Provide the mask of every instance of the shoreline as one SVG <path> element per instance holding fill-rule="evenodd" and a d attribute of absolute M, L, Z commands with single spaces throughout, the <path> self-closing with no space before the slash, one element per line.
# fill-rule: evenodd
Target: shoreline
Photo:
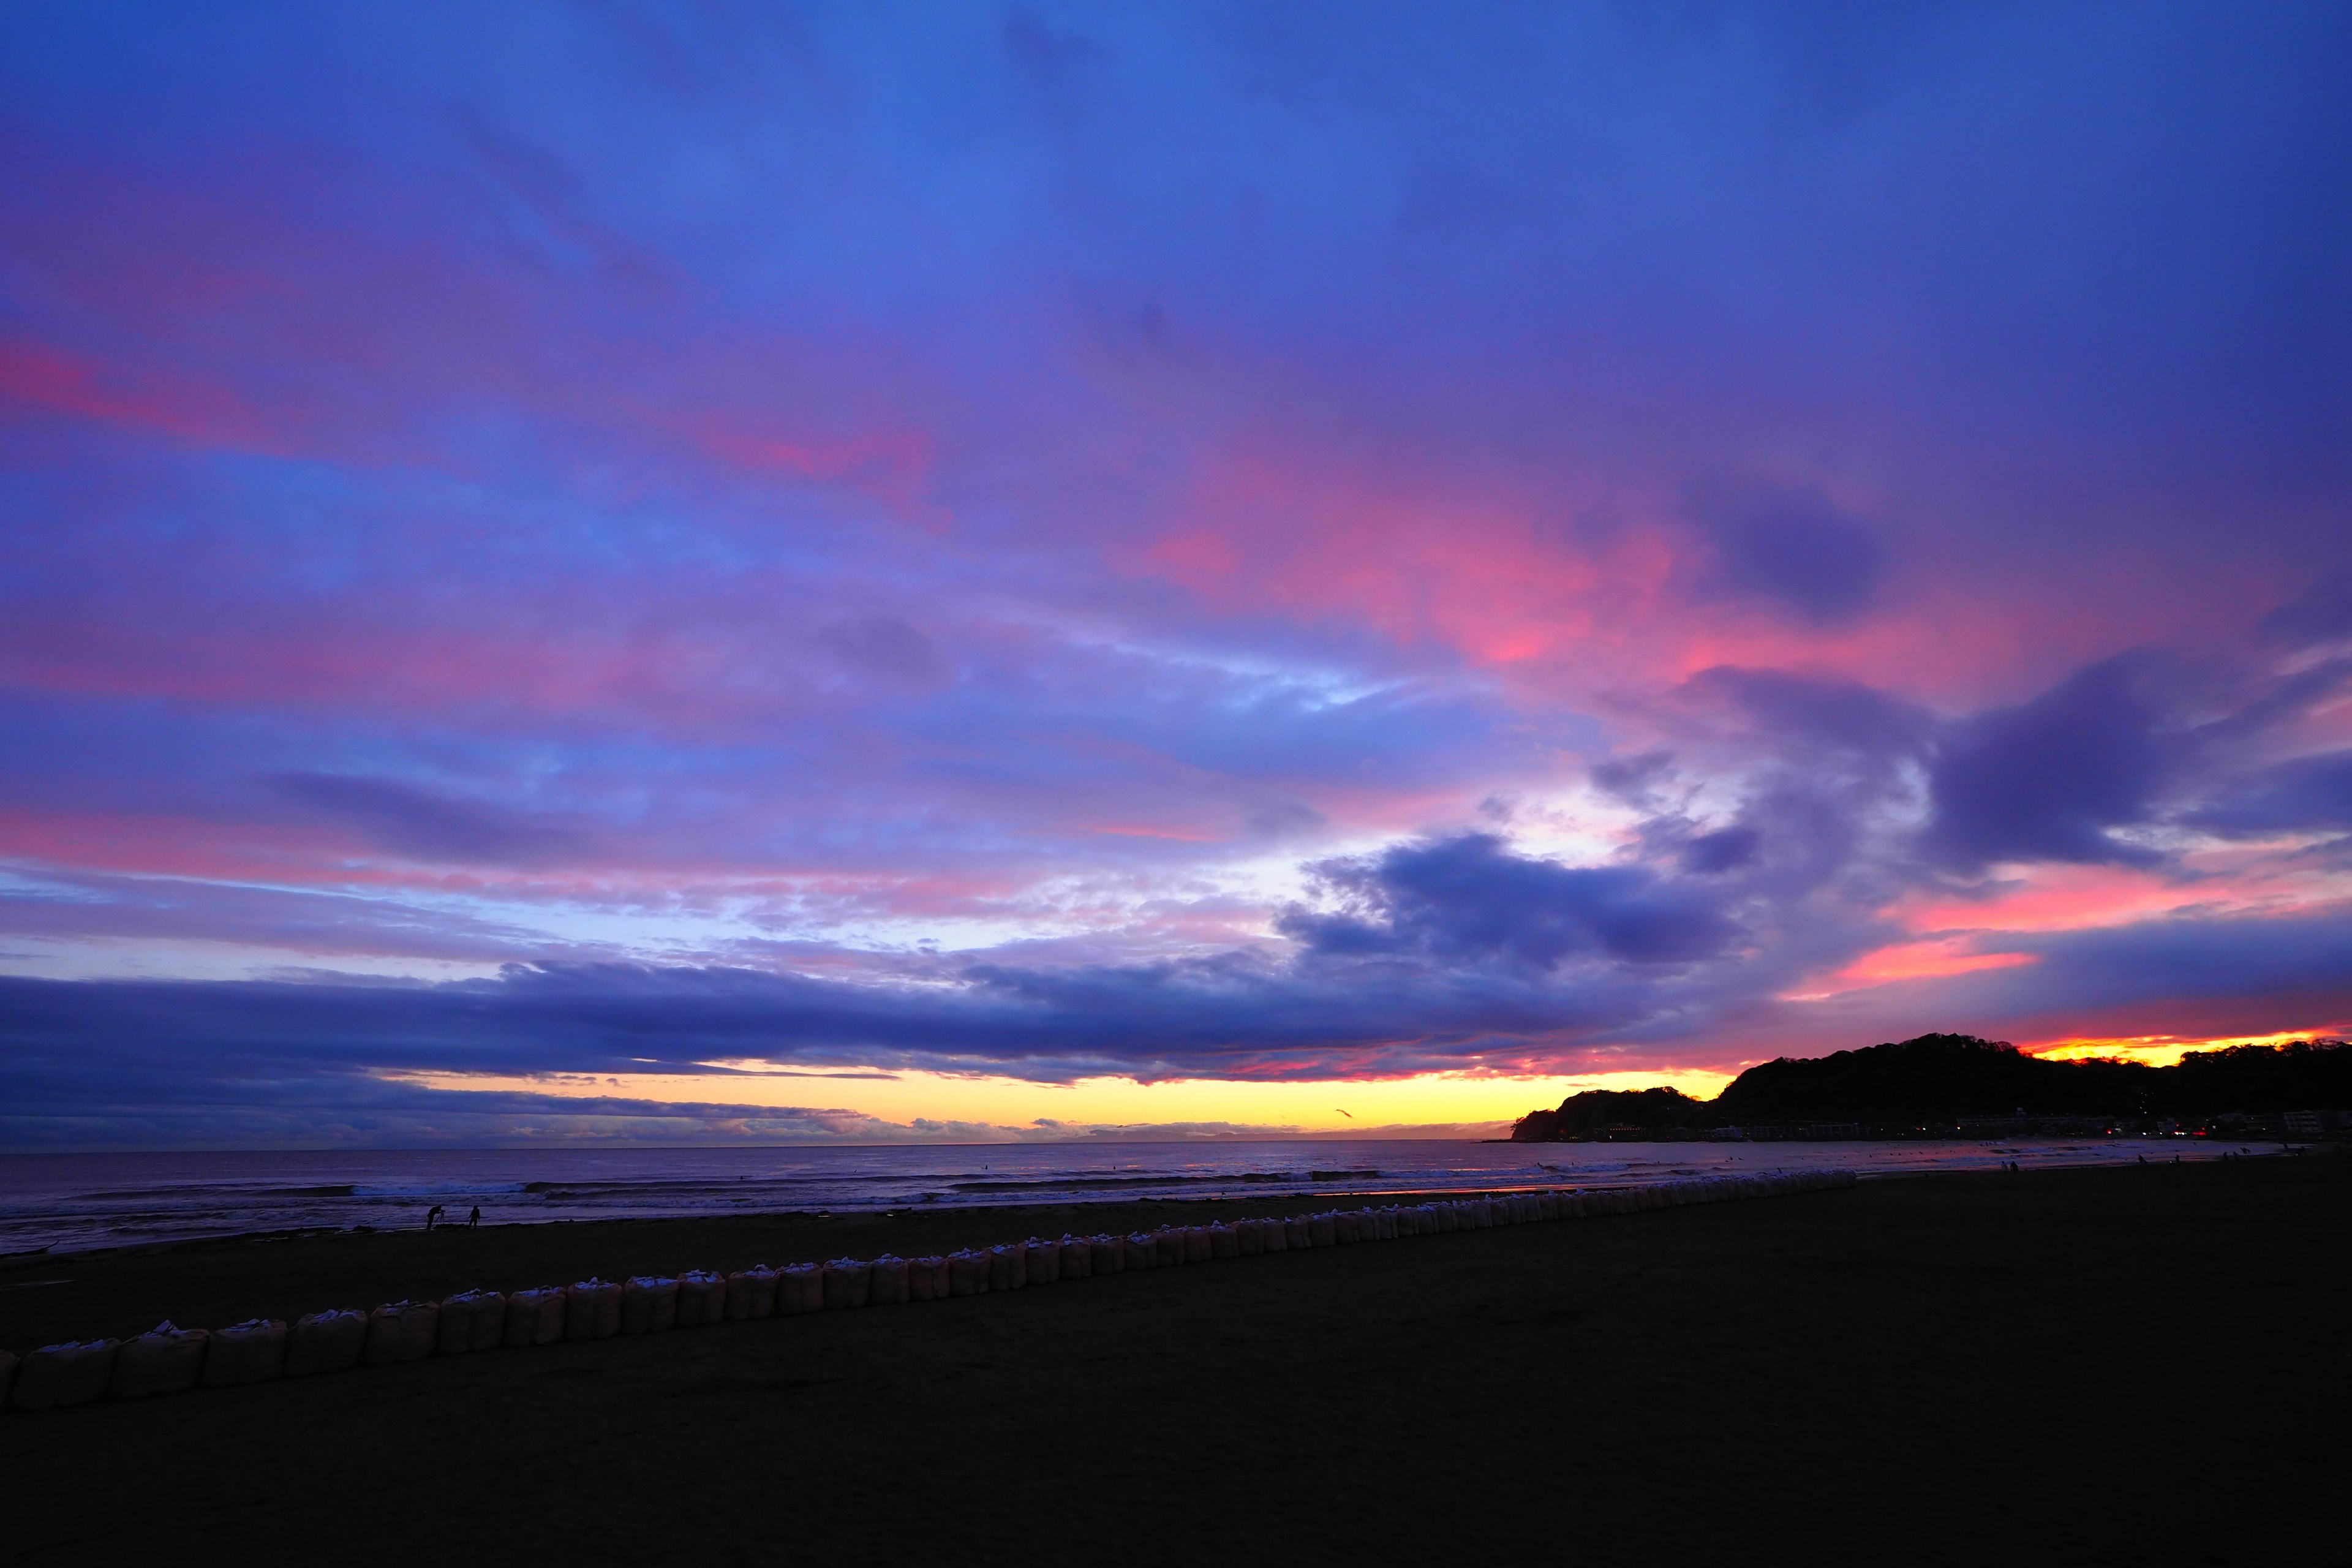
<path fill-rule="evenodd" d="M 494 1188 L 474 1179 L 443 1184 L 424 1174 L 405 1196 L 369 1189 L 370 1201 L 307 1215 L 276 1214 L 250 1228 L 205 1230 L 165 1213 L 146 1227 L 125 1216 L 133 1238 L 102 1238 L 87 1228 L 42 1239 L 33 1217 L 60 1205 L 68 1215 L 88 1197 L 68 1189 L 0 1193 L 0 1208 L 34 1245 L 0 1251 L 0 1274 L 25 1262 L 293 1235 L 393 1234 L 421 1226 L 425 1206 L 440 1197 L 460 1211 L 478 1201 L 490 1210 L 486 1226 L 608 1224 L 697 1218 L 960 1213 L 1129 1203 L 1386 1202 L 1432 1195 L 1643 1185 L 1667 1179 L 1852 1168 L 1868 1181 L 1937 1171 L 1994 1170 L 1993 1161 L 2015 1154 L 2032 1169 L 2095 1168 L 2168 1156 L 2187 1162 L 2221 1159 L 2231 1146 L 2168 1139 L 2083 1140 L 1944 1139 L 1756 1145 L 1798 1157 L 1725 1157 L 1752 1146 L 1723 1143 L 1562 1141 L 1547 1143 L 1495 1142 L 1528 1152 L 1528 1164 L 1506 1180 L 1400 1171 L 1299 1171 L 1271 1181 L 1235 1173 L 958 1184 L 955 1194 L 889 1194 L 868 1202 L 837 1196 L 794 1204 L 787 1193 L 776 1207 L 680 1206 L 668 1212 L 634 1212 L 631 1199 L 567 1213 L 500 1195 L 609 1183 L 620 1193 L 647 1178 L 588 1173 Z M 530 1150 L 392 1151 L 427 1157 L 511 1156 Z M 218 1200 L 232 1206 L 250 1201 L 230 1188 Z M 1580 1168 L 1574 1156 L 1606 1153 L 1591 1169 Z M 2250 1158 L 2292 1152 L 2248 1145 Z M 1385 1176 L 1390 1184 L 1357 1185 L 1352 1178 Z M 1673 1172 L 1629 1170 L 1649 1164 L 1677 1167 Z M 1127 1196 L 1118 1190 L 1132 1184 L 1153 1190 Z M 1545 1150 L 1559 1151 L 1559 1163 L 1546 1163 Z M 1932 1156 L 1936 1149 L 1958 1152 L 1944 1161 Z"/>

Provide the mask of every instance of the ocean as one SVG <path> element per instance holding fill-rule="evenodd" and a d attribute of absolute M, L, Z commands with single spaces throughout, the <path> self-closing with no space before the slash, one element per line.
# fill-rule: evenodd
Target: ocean
<path fill-rule="evenodd" d="M 135 1153 L 0 1153 L 0 1255 L 127 1246 L 303 1228 L 383 1229 L 418 1226 L 436 1203 L 460 1221 L 478 1205 L 487 1224 L 808 1211 L 855 1211 L 1189 1197 L 1264 1197 L 1642 1184 L 1700 1175 L 1852 1166 L 1866 1176 L 1991 1167 L 2010 1160 L 2030 1166 L 2218 1157 L 2221 1150 L 2201 1141 L 2093 1139 L 2000 1142 L 1520 1144 L 1456 1141 L 1203 1142 L 690 1149 L 643 1148 Z"/>

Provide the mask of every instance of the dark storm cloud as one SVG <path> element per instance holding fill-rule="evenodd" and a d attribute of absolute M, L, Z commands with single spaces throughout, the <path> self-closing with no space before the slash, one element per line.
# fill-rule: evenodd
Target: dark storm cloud
<path fill-rule="evenodd" d="M 1338 913 L 1297 909 L 1282 915 L 1277 927 L 1317 955 L 1344 956 L 1407 952 L 1449 963 L 1496 962 L 1538 970 L 1552 969 L 1569 958 L 1592 954 L 1633 964 L 1685 963 L 1717 953 L 1738 937 L 1738 925 L 1702 896 L 1640 866 L 1572 867 L 1515 854 L 1495 835 L 1475 833 L 1393 847 L 1372 858 L 1324 862 L 1314 869 L 1344 907 Z"/>
<path fill-rule="evenodd" d="M 2292 647 L 2307 647 L 2352 635 L 2352 565 L 2332 571 L 2297 596 L 2270 612 L 2260 624 L 2262 635 Z"/>
<path fill-rule="evenodd" d="M 2185 818 L 2191 825 L 2221 835 L 2249 836 L 2301 830 L 2352 830 L 2352 751 L 2295 758 L 2231 782 Z"/>
<path fill-rule="evenodd" d="M 2115 838 L 2113 832 L 2148 821 L 2168 760 L 2158 733 L 2161 717 L 2144 692 L 2133 660 L 2097 663 L 2027 703 L 1982 713 L 1954 727 L 1937 749 L 1929 770 L 1935 818 L 1927 837 L 1929 851 L 1949 865 L 1970 869 L 1998 861 L 2152 863 L 2155 852 Z"/>
<path fill-rule="evenodd" d="M 1714 593 L 1751 597 L 1768 602 L 1811 625 L 1825 626 L 1853 621 L 1871 608 L 1886 566 L 1886 548 L 1874 531 L 1814 495 L 1771 493 L 1710 509 L 1703 523 L 1716 555 L 1706 586 Z"/>
<path fill-rule="evenodd" d="M 2352 910 L 2341 906 L 2273 919 L 2180 916 L 2124 925 L 2005 939 L 2003 946 L 2038 955 L 2034 965 L 1968 977 L 1975 993 L 2016 1018 L 2056 1012 L 2080 1016 L 2174 997 L 2182 1004 L 2217 1002 L 2234 1007 L 2267 1001 L 2283 1013 L 2269 1026 L 2304 1023 L 2312 1016 L 2342 1017 L 2352 1005 Z"/>
<path fill-rule="evenodd" d="M 1694 837 L 1682 845 L 1681 858 L 1684 868 L 1696 874 L 1710 875 L 1734 870 L 1756 862 L 1761 841 L 1759 832 L 1752 826 L 1736 826 Z"/>
<path fill-rule="evenodd" d="M 0 878 L 0 932 L 45 938 L 84 937 L 112 942 L 152 939 L 235 943 L 338 959 L 383 955 L 479 964 L 577 952 L 571 943 L 549 942 L 541 933 L 469 912 L 347 894 L 220 884 L 184 878 L 129 877 L 44 871 L 37 877 Z"/>
<path fill-rule="evenodd" d="M 1916 753 L 1932 741 L 1937 722 L 1926 709 L 1855 680 L 1778 670 L 1722 667 L 1700 672 L 1685 683 L 1681 695 L 1686 702 L 1724 707 L 1736 712 L 1776 753 L 1828 753 L 1874 766 Z"/>
<path fill-rule="evenodd" d="M 286 796 L 357 826 L 380 847 L 421 860 L 522 866 L 547 864 L 581 855 L 588 844 L 580 833 L 478 801 L 440 795 L 390 780 L 326 773 L 288 773 L 271 781 Z"/>

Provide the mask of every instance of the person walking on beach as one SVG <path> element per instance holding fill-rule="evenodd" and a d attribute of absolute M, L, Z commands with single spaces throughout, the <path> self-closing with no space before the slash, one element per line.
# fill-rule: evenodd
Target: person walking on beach
<path fill-rule="evenodd" d="M 428 1208 L 425 1228 L 430 1232 L 445 1212 L 443 1205 L 436 1204 Z"/>
<path fill-rule="evenodd" d="M 467 1225 L 468 1228 L 475 1228 L 478 1226 L 480 1216 L 480 1210 L 478 1205 L 474 1205 L 470 1210 Z"/>

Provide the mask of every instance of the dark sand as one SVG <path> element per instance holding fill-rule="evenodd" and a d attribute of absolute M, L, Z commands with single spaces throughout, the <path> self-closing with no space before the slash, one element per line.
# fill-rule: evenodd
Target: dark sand
<path fill-rule="evenodd" d="M 1282 1255 L 955 1300 L 459 1357 L 268 1385 L 0 1419 L 0 1556 L 107 1563 L 141 1549 L 174 1562 L 234 1551 L 263 1562 L 377 1563 L 422 1554 L 498 1562 L 906 1563 L 1465 1558 L 1609 1563 L 1715 1561 L 2250 1563 L 2327 1561 L 2342 1546 L 2350 1159 L 1915 1178 L 1843 1191 Z M 198 1324 L 452 1289 L 944 1246 L 1208 1213 L 1280 1212 L 1278 1205 L 1155 1205 L 869 1219 L 641 1223 L 298 1239 L 64 1259 L 0 1272 L 0 1344 L 21 1349 L 66 1333 L 138 1330 L 166 1314 Z"/>

